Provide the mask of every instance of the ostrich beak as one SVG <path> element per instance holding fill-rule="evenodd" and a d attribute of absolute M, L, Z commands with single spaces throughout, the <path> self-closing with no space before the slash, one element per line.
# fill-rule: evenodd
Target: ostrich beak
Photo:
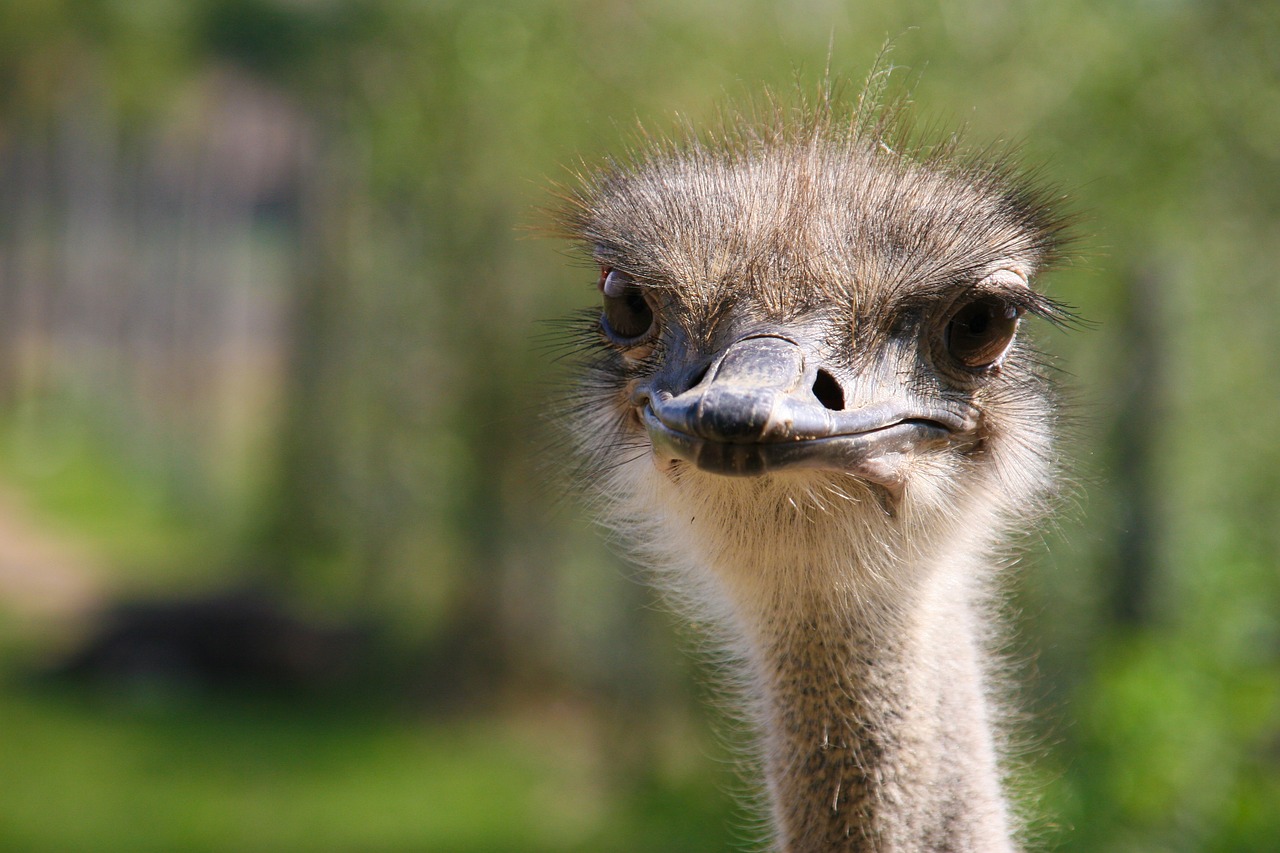
<path fill-rule="evenodd" d="M 935 402 L 927 402 L 904 385 L 891 365 L 880 369 L 885 375 L 861 375 L 839 379 L 837 371 L 818 365 L 807 349 L 789 338 L 769 334 L 744 337 L 726 348 L 694 386 L 675 394 L 661 374 L 637 388 L 633 396 L 658 460 L 681 460 L 711 473 L 735 476 L 754 476 L 791 468 L 819 469 L 849 473 L 896 493 L 900 491 L 904 465 L 914 456 L 964 441 L 974 430 L 974 414 Z M 857 400 L 855 408 L 845 407 L 848 400 Z"/>

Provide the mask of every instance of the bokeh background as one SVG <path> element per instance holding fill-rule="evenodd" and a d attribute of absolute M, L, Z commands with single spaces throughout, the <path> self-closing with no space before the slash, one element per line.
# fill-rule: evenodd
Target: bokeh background
<path fill-rule="evenodd" d="M 1035 843 L 1057 851 L 1273 851 L 1280 841 L 1280 6 L 1247 0 L 1096 0 L 505 2 L 485 0 L 6 0 L 0 7 L 0 849 L 16 851 L 703 851 L 750 848 L 751 818 L 733 804 L 732 723 L 706 709 L 693 644 L 560 489 L 545 411 L 563 377 L 551 320 L 595 301 L 593 277 L 537 233 L 552 183 L 622 147 L 636 129 L 708 120 L 761 88 L 815 90 L 828 64 L 853 95 L 888 39 L 894 81 L 929 126 L 965 126 L 974 146 L 1013 140 L 1081 215 L 1075 258 L 1044 285 L 1091 322 L 1079 330 L 1033 329 L 1070 389 L 1072 486 L 1062 519 L 1037 538 L 1010 577 L 1016 671 L 1027 713 L 1021 790 L 1032 805 Z"/>

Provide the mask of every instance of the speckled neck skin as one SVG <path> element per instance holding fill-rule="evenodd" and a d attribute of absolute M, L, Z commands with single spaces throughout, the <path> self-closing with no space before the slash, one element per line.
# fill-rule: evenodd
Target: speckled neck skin
<path fill-rule="evenodd" d="M 857 607 L 838 596 L 812 596 L 805 621 L 794 621 L 794 608 L 759 615 L 749 662 L 761 693 L 765 768 L 779 851 L 1012 851 L 986 707 L 977 646 L 966 601 L 942 594 L 956 591 L 943 579 L 926 579 L 918 595 L 887 620 L 881 608 L 873 621 L 860 618 Z"/>
<path fill-rule="evenodd" d="M 871 488 L 821 472 L 762 478 L 725 478 L 679 468 L 664 469 L 643 458 L 616 472 L 621 498 L 615 509 L 632 522 L 635 540 L 644 540 L 660 586 L 726 650 L 727 684 L 744 703 L 744 717 L 759 735 L 754 752 L 762 768 L 773 850 L 789 852 L 866 851 L 881 853 L 1011 853 L 1017 833 L 1003 799 L 997 694 L 988 683 L 994 663 L 986 649 L 1000 628 L 989 591 L 1001 574 L 993 545 L 1007 534 L 1007 509 L 991 499 L 994 471 L 974 472 L 967 489 L 930 489 L 923 477 L 912 480 L 895 514 L 884 511 Z"/>
<path fill-rule="evenodd" d="M 788 853 L 832 851 L 1011 853 L 1017 833 L 1002 794 L 1000 693 L 989 684 L 999 665 L 988 649 L 1000 631 L 994 591 L 1002 569 L 994 545 L 1007 535 L 1007 508 L 992 500 L 994 471 L 973 472 L 965 488 L 928 489 L 924 478 L 913 479 L 894 515 L 881 509 L 872 488 L 822 472 L 763 478 L 724 478 L 679 469 L 663 470 L 642 459 L 631 470 L 627 516 L 643 526 L 657 580 L 728 652 L 728 684 L 745 703 L 743 716 L 755 729 L 774 849 Z"/>

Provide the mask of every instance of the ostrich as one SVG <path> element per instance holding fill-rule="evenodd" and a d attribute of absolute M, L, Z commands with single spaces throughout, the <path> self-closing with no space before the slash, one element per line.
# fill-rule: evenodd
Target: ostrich
<path fill-rule="evenodd" d="M 1064 224 L 1045 193 L 1019 174 L 1006 153 L 965 154 L 956 143 L 916 144 L 900 105 L 841 109 L 828 98 L 728 117 L 719 132 L 670 141 L 646 136 L 633 156 L 584 175 L 563 192 L 559 229 L 590 258 L 602 304 L 575 321 L 581 372 L 567 416 L 582 469 L 606 523 L 624 534 L 677 604 L 721 641 L 737 675 L 731 679 L 757 737 L 773 845 L 782 851 L 1011 851 L 1018 831 L 1001 786 L 1005 758 L 990 651 L 996 619 L 991 592 L 1005 541 L 1043 512 L 1053 485 L 1052 398 L 1042 362 L 1017 332 L 1028 314 L 1059 321 L 1066 312 L 1030 285 L 1061 247 Z"/>

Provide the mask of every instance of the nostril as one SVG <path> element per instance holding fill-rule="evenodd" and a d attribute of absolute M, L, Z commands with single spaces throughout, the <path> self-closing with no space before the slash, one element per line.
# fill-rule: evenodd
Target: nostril
<path fill-rule="evenodd" d="M 813 386 L 813 393 L 820 403 L 826 408 L 833 411 L 843 411 L 845 403 L 842 387 L 833 375 L 823 369 L 818 369 Z"/>
<path fill-rule="evenodd" d="M 686 386 L 685 390 L 689 390 L 696 387 L 704 380 L 709 369 L 709 365 L 702 365 L 690 378 Z"/>

